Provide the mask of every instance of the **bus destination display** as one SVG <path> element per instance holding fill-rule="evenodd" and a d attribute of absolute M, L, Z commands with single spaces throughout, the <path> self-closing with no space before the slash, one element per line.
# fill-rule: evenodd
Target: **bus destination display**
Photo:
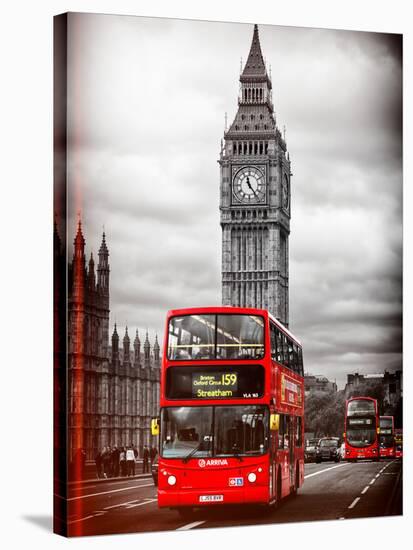
<path fill-rule="evenodd" d="M 260 365 L 224 366 L 226 367 L 185 365 L 167 368 L 165 393 L 167 398 L 174 399 L 195 399 L 199 400 L 216 399 L 226 399 L 247 398 L 252 399 L 262 397 L 264 393 L 264 368 Z"/>
<path fill-rule="evenodd" d="M 217 398 L 215 397 L 229 398 L 234 397 L 238 389 L 238 374 L 235 372 L 201 372 L 192 374 L 192 397 L 197 398 Z"/>
<path fill-rule="evenodd" d="M 372 419 L 366 419 L 352 418 L 348 418 L 348 424 L 351 425 L 368 425 L 372 424 Z"/>

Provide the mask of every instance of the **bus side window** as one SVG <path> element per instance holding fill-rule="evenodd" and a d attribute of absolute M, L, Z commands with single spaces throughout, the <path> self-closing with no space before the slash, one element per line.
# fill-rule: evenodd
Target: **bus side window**
<path fill-rule="evenodd" d="M 294 357 L 293 348 L 293 344 L 290 340 L 286 340 L 288 341 L 288 352 L 289 368 L 295 372 L 296 372 Z"/>
<path fill-rule="evenodd" d="M 286 336 L 287 335 L 282 334 L 283 346 L 283 363 L 286 367 L 290 368 L 289 359 L 288 344 L 288 340 Z"/>
<path fill-rule="evenodd" d="M 276 329 L 275 327 L 271 322 L 270 327 L 270 331 L 271 351 L 271 356 L 273 360 L 277 360 L 277 348 L 276 333 Z"/>
<path fill-rule="evenodd" d="M 300 370 L 298 356 L 298 347 L 294 342 L 292 345 L 292 359 L 293 369 L 296 374 L 300 374 Z"/>
<path fill-rule="evenodd" d="M 279 363 L 283 364 L 283 351 L 282 334 L 277 328 L 276 331 L 276 339 L 277 355 L 276 359 Z"/>
<path fill-rule="evenodd" d="M 302 352 L 302 348 L 300 347 L 298 347 L 298 358 L 299 370 L 299 374 L 302 376 L 304 376 L 303 359 Z"/>

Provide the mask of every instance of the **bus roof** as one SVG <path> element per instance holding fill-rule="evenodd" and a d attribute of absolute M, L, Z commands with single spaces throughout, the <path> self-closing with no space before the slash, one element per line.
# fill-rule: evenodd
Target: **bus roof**
<path fill-rule="evenodd" d="M 300 340 L 293 335 L 288 329 L 267 310 L 258 308 L 231 306 L 209 306 L 205 307 L 197 307 L 174 309 L 168 311 L 167 318 L 183 315 L 203 314 L 222 313 L 231 313 L 238 314 L 257 315 L 267 317 L 297 344 L 302 347 Z"/>

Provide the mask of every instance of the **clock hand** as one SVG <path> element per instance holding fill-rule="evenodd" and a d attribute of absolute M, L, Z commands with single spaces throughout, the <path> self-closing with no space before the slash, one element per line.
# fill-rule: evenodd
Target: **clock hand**
<path fill-rule="evenodd" d="M 256 197 L 258 198 L 258 197 L 255 190 L 252 187 L 248 179 L 247 184 L 248 186 Z"/>
<path fill-rule="evenodd" d="M 248 177 L 246 182 L 249 188 L 250 188 L 254 195 L 256 195 L 256 193 L 254 189 L 253 189 L 249 180 L 249 179 Z"/>

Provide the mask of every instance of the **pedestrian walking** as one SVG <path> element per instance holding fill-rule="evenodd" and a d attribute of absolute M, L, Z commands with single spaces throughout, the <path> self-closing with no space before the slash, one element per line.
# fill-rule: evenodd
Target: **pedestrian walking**
<path fill-rule="evenodd" d="M 120 469 L 120 475 L 123 477 L 127 476 L 126 475 L 126 451 L 125 447 L 122 447 L 120 453 L 119 457 Z"/>
<path fill-rule="evenodd" d="M 149 473 L 149 461 L 150 455 L 149 448 L 146 446 L 144 446 L 143 453 L 143 473 Z"/>
<path fill-rule="evenodd" d="M 106 478 L 110 477 L 110 467 L 111 463 L 110 448 L 106 446 L 105 445 L 102 455 L 103 472 L 103 476 Z"/>
<path fill-rule="evenodd" d="M 152 447 L 150 450 L 150 457 L 151 465 L 152 465 L 155 459 L 157 454 L 157 450 L 156 447 Z"/>
<path fill-rule="evenodd" d="M 116 445 L 112 448 L 111 455 L 111 474 L 114 478 L 119 476 L 120 462 L 120 452 Z"/>
<path fill-rule="evenodd" d="M 135 459 L 134 451 L 130 445 L 126 451 L 127 474 L 127 476 L 131 476 L 134 475 Z"/>

